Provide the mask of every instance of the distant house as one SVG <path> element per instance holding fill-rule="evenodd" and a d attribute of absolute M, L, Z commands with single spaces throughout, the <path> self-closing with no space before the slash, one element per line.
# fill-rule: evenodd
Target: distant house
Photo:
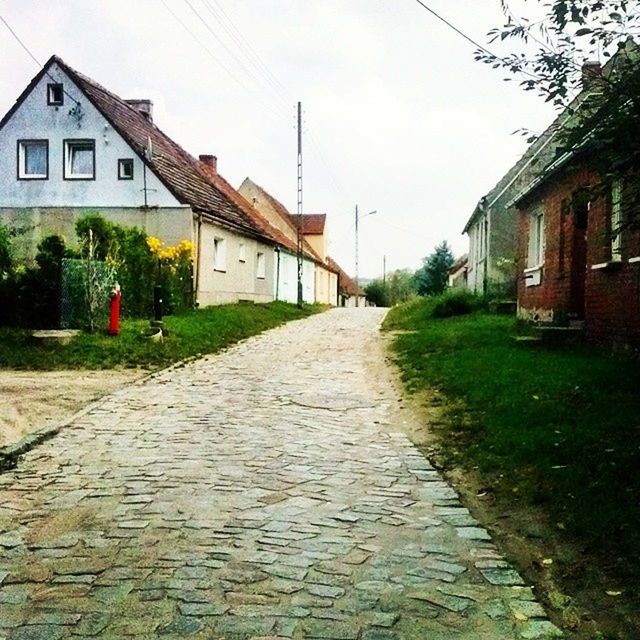
<path fill-rule="evenodd" d="M 269 224 L 276 229 L 288 241 L 288 247 L 284 247 L 280 254 L 280 260 L 276 267 L 277 299 L 295 302 L 297 299 L 297 244 L 299 216 L 290 214 L 285 206 L 263 188 L 247 177 L 239 188 L 239 192 Z M 303 237 L 303 292 L 305 301 L 334 305 L 338 305 L 338 272 L 326 262 L 325 214 L 306 214 L 301 217 L 300 227 Z"/>
<path fill-rule="evenodd" d="M 583 90 L 572 102 L 568 109 L 564 112 L 534 141 L 518 161 L 485 196 L 481 198 L 462 231 L 469 236 L 467 287 L 476 293 L 498 297 L 515 298 L 517 286 L 518 212 L 513 199 L 543 171 L 546 166 L 555 159 L 556 155 L 563 152 L 561 132 L 575 109 L 597 91 L 592 82 L 596 70 L 593 63 L 586 63 L 583 68 Z"/>
<path fill-rule="evenodd" d="M 468 282 L 467 283 L 468 265 L 468 258 L 467 254 L 465 254 L 457 259 L 449 270 L 448 285 L 451 288 L 467 288 Z"/>
<path fill-rule="evenodd" d="M 357 286 L 354 280 L 329 256 L 326 261 L 332 268 L 338 272 L 339 306 L 346 307 L 364 307 L 368 304 L 365 292 Z"/>
<path fill-rule="evenodd" d="M 625 225 L 629 192 L 624 178 L 603 178 L 594 170 L 594 153 L 586 145 L 563 152 L 519 193 L 513 201 L 519 210 L 518 291 L 518 313 L 521 318 L 547 324 L 583 326 L 589 339 L 600 342 L 640 346 L 640 230 Z"/>
<path fill-rule="evenodd" d="M 153 124 L 153 103 L 148 99 L 123 100 L 53 56 L 34 78 L 0 122 L 0 171 L 5 178 L 0 182 L 0 220 L 17 230 L 16 249 L 23 257 L 33 257 L 37 243 L 46 235 L 56 233 L 73 242 L 75 220 L 89 212 L 98 213 L 117 224 L 136 226 L 170 244 L 189 239 L 195 244 L 194 296 L 202 306 L 244 299 L 264 303 L 274 298 L 274 272 L 281 245 L 264 219 L 218 174 L 214 155 L 191 156 Z"/>

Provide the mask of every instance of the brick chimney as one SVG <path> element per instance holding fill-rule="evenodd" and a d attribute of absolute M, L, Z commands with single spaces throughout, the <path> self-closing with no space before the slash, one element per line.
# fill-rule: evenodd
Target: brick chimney
<path fill-rule="evenodd" d="M 131 106 L 144 116 L 144 117 L 151 122 L 153 121 L 153 102 L 149 99 L 128 99 L 124 101 Z"/>
<path fill-rule="evenodd" d="M 582 89 L 590 89 L 602 76 L 602 68 L 600 63 L 596 61 L 585 61 L 582 66 Z"/>
<path fill-rule="evenodd" d="M 205 166 L 206 170 L 213 175 L 217 175 L 217 157 L 214 155 L 205 154 L 203 155 L 199 155 L 199 159 L 201 163 Z"/>

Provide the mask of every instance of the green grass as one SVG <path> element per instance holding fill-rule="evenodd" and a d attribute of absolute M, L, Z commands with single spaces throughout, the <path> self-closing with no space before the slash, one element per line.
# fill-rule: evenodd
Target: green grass
<path fill-rule="evenodd" d="M 640 367 L 635 359 L 607 355 L 585 347 L 542 348 L 515 343 L 516 321 L 512 318 L 481 313 L 439 320 L 432 317 L 434 300 L 421 300 L 391 310 L 383 328 L 412 331 L 397 336 L 393 344 L 406 385 L 413 391 L 435 386 L 454 402 L 448 405 L 446 425 L 439 433 L 449 464 L 478 468 L 499 494 L 543 506 L 563 528 L 593 547 L 611 552 L 612 559 L 622 558 L 628 571 L 640 577 L 640 530 Z"/>
<path fill-rule="evenodd" d="M 142 333 L 150 324 L 144 320 L 124 320 L 119 336 L 110 336 L 102 334 L 82 334 L 67 345 L 38 346 L 31 341 L 29 332 L 9 329 L 0 329 L 0 368 L 7 368 L 51 370 L 77 368 L 104 369 L 118 367 L 158 368 L 192 356 L 214 352 L 245 338 L 288 321 L 305 317 L 324 309 L 318 305 L 308 305 L 300 311 L 296 306 L 280 302 L 267 304 L 239 304 L 210 307 L 180 315 L 165 317 L 165 324 L 169 334 L 162 343 L 154 343 L 144 338 Z"/>

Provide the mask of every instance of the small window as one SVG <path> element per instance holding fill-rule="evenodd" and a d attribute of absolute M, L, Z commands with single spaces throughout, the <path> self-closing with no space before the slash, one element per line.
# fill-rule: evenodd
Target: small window
<path fill-rule="evenodd" d="M 47 104 L 51 106 L 62 106 L 64 103 L 64 96 L 63 85 L 60 83 L 51 83 L 47 85 Z"/>
<path fill-rule="evenodd" d="M 224 239 L 217 236 L 214 240 L 214 257 L 213 255 L 214 269 L 216 271 L 226 271 L 226 244 Z"/>
<path fill-rule="evenodd" d="M 133 159 L 118 159 L 118 180 L 132 180 L 134 176 L 134 170 Z"/>
<path fill-rule="evenodd" d="M 266 267 L 265 254 L 262 252 L 257 252 L 256 272 L 257 278 L 262 279 L 266 278 Z"/>
<path fill-rule="evenodd" d="M 610 229 L 611 255 L 611 261 L 618 262 L 622 260 L 622 244 L 621 231 L 622 217 L 621 213 L 622 203 L 622 181 L 619 179 L 615 179 L 612 184 L 611 193 L 611 206 Z"/>
<path fill-rule="evenodd" d="M 95 179 L 95 140 L 64 140 L 64 179 L 90 180 Z"/>
<path fill-rule="evenodd" d="M 530 268 L 540 267 L 544 264 L 545 246 L 545 235 L 544 212 L 538 211 L 531 216 L 530 225 L 529 247 L 528 266 Z"/>
<path fill-rule="evenodd" d="M 246 263 L 246 246 L 244 242 L 240 242 L 239 247 L 239 261 L 244 263 L 245 261 Z"/>
<path fill-rule="evenodd" d="M 48 140 L 20 140 L 18 143 L 17 161 L 18 165 L 18 179 L 48 179 Z"/>

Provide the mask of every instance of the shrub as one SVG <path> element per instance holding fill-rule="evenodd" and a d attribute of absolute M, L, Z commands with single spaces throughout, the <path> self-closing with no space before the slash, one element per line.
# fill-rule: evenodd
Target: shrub
<path fill-rule="evenodd" d="M 443 318 L 469 314 L 481 308 L 484 304 L 484 300 L 478 296 L 468 291 L 462 290 L 450 290 L 438 296 L 435 300 L 431 312 L 432 317 L 437 318 Z"/>

